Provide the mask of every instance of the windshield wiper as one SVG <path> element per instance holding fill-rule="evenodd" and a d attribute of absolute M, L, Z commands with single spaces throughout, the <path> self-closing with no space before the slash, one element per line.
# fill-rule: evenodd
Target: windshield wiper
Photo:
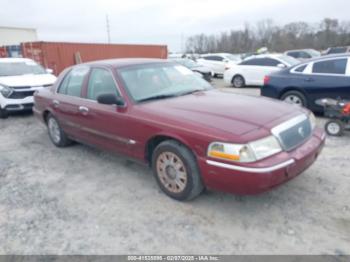
<path fill-rule="evenodd" d="M 158 95 L 145 98 L 139 100 L 136 102 L 142 102 L 154 100 L 164 99 L 167 98 L 176 97 L 179 95 L 175 94 L 161 94 L 163 95 Z"/>
<path fill-rule="evenodd" d="M 187 91 L 177 94 L 177 96 L 182 96 L 186 95 L 191 94 L 202 91 L 206 91 L 203 89 L 194 89 L 196 90 Z"/>

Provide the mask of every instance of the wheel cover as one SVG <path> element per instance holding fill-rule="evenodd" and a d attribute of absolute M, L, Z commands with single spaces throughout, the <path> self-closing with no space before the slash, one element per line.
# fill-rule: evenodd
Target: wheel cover
<path fill-rule="evenodd" d="M 60 130 L 58 124 L 56 120 L 52 118 L 50 118 L 48 122 L 48 124 L 49 132 L 50 136 L 55 143 L 59 143 L 61 139 L 61 135 Z"/>
<path fill-rule="evenodd" d="M 169 191 L 173 193 L 178 193 L 182 192 L 185 188 L 187 184 L 187 173 L 186 168 L 182 160 L 175 154 L 171 152 L 163 152 L 158 156 L 156 164 L 157 172 L 160 181 L 165 188 Z"/>
<path fill-rule="evenodd" d="M 295 95 L 289 95 L 285 97 L 284 100 L 286 102 L 291 104 L 295 104 L 301 106 L 303 105 L 303 101 L 302 100 L 299 96 Z"/>
<path fill-rule="evenodd" d="M 242 77 L 238 77 L 240 76 L 234 78 L 234 86 L 239 87 L 241 87 L 243 85 L 243 81 Z"/>
<path fill-rule="evenodd" d="M 339 125 L 339 124 L 332 122 L 328 124 L 327 129 L 330 134 L 338 134 L 340 132 L 341 128 Z"/>

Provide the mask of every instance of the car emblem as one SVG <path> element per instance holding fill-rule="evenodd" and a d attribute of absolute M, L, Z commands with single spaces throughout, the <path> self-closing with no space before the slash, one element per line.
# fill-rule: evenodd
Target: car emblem
<path fill-rule="evenodd" d="M 305 134 L 305 132 L 303 127 L 299 127 L 298 130 L 299 135 L 304 138 Z"/>

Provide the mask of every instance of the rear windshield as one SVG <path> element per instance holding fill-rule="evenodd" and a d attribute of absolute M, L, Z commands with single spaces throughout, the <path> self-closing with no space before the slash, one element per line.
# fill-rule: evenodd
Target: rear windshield
<path fill-rule="evenodd" d="M 19 62 L 4 62 L 0 63 L 0 76 L 14 76 L 30 74 L 46 74 L 46 72 L 44 68 L 33 61 L 23 61 Z"/>

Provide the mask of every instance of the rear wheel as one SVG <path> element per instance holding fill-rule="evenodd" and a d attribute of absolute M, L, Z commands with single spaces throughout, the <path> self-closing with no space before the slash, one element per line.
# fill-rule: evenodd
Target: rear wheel
<path fill-rule="evenodd" d="M 238 75 L 234 77 L 233 76 L 232 83 L 233 87 L 237 88 L 241 88 L 245 86 L 245 80 L 242 76 Z"/>
<path fill-rule="evenodd" d="M 289 91 L 282 95 L 281 100 L 282 100 L 288 103 L 293 104 L 294 104 L 305 107 L 307 106 L 307 102 L 305 97 L 301 92 L 297 91 Z"/>
<path fill-rule="evenodd" d="M 8 113 L 4 108 L 3 110 L 0 106 L 0 119 L 4 119 L 8 117 Z"/>
<path fill-rule="evenodd" d="M 56 118 L 51 115 L 50 114 L 47 118 L 47 124 L 49 136 L 54 145 L 58 147 L 65 147 L 71 144 L 72 142 L 68 137 L 60 126 Z"/>
<path fill-rule="evenodd" d="M 153 172 L 158 184 L 164 193 L 177 200 L 189 200 L 194 198 L 200 194 L 203 191 L 204 187 L 202 183 L 197 161 L 192 152 L 185 146 L 173 140 L 168 140 L 159 144 L 154 151 L 152 158 L 152 166 Z"/>
<path fill-rule="evenodd" d="M 330 120 L 326 123 L 325 127 L 326 133 L 331 136 L 341 136 L 343 134 L 344 130 L 344 123 L 339 120 Z"/>

